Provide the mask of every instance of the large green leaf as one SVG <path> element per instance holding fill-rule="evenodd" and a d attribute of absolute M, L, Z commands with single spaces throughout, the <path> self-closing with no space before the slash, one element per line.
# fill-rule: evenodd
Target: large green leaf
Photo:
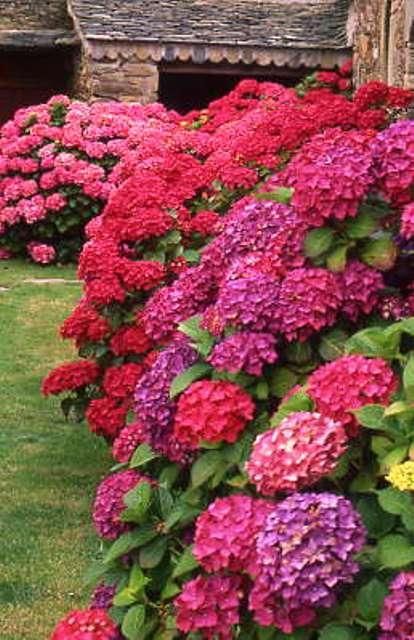
<path fill-rule="evenodd" d="M 170 398 L 172 399 L 189 387 L 192 383 L 199 379 L 204 377 L 212 370 L 209 364 L 199 362 L 190 367 L 185 371 L 175 377 L 171 385 L 170 390 Z"/>
<path fill-rule="evenodd" d="M 328 251 L 332 244 L 334 236 L 334 230 L 328 227 L 321 227 L 310 231 L 306 236 L 304 246 L 306 256 L 310 258 L 316 258 Z"/>
<path fill-rule="evenodd" d="M 208 451 L 200 456 L 193 465 L 191 469 L 191 479 L 193 487 L 198 487 L 204 484 L 207 480 L 213 476 L 223 463 L 223 455 L 220 451 L 212 450 L 213 451 Z"/>
<path fill-rule="evenodd" d="M 145 519 L 152 500 L 152 488 L 149 482 L 141 482 L 124 496 L 124 502 L 127 507 L 120 516 L 123 521 L 130 522 L 142 523 Z"/>
<path fill-rule="evenodd" d="M 376 578 L 374 578 L 358 591 L 357 598 L 357 603 L 359 612 L 362 618 L 370 622 L 375 623 L 379 620 L 383 602 L 388 590 L 386 584 Z"/>
<path fill-rule="evenodd" d="M 198 562 L 193 553 L 192 546 L 187 547 L 179 558 L 175 567 L 172 577 L 176 578 L 188 573 L 198 567 Z"/>
<path fill-rule="evenodd" d="M 321 630 L 319 634 L 319 640 L 353 640 L 356 636 L 355 631 L 350 627 L 342 624 L 330 623 Z"/>
<path fill-rule="evenodd" d="M 344 354 L 345 346 L 348 336 L 342 329 L 334 329 L 323 336 L 319 346 L 319 353 L 325 361 L 331 361 L 340 357 Z"/>
<path fill-rule="evenodd" d="M 408 402 L 414 402 L 414 353 L 410 353 L 410 356 L 406 365 L 403 372 L 403 382 L 405 395 Z"/>
<path fill-rule="evenodd" d="M 378 559 L 380 563 L 384 568 L 397 569 L 404 567 L 410 564 L 414 561 L 414 547 L 405 536 L 398 534 L 392 534 L 394 535 L 389 535 L 379 541 L 378 548 Z"/>
<path fill-rule="evenodd" d="M 291 413 L 299 411 L 312 411 L 313 407 L 313 402 L 309 396 L 302 390 L 300 390 L 280 405 L 276 413 L 272 417 L 270 423 L 272 427 L 277 426 L 285 417 Z"/>
<path fill-rule="evenodd" d="M 414 508 L 414 506 L 410 495 L 392 487 L 389 487 L 378 492 L 378 500 L 381 507 L 387 512 L 396 515 L 400 515 Z"/>
<path fill-rule="evenodd" d="M 146 464 L 154 459 L 158 457 L 158 456 L 151 448 L 147 443 L 142 443 L 144 444 L 139 445 L 135 451 L 133 455 L 129 464 L 130 468 L 137 468 Z"/>
<path fill-rule="evenodd" d="M 104 563 L 109 563 L 137 548 L 144 545 L 157 536 L 157 533 L 153 527 L 149 525 L 143 526 L 121 535 L 111 546 L 104 558 Z"/>
<path fill-rule="evenodd" d="M 150 569 L 158 566 L 165 554 L 167 550 L 168 544 L 168 540 L 166 536 L 159 536 L 149 544 L 141 548 L 139 554 L 139 562 L 140 566 L 144 569 Z"/>
<path fill-rule="evenodd" d="M 346 220 L 344 225 L 345 231 L 349 238 L 354 239 L 361 239 L 370 236 L 378 226 L 378 221 L 375 215 L 365 210 L 360 213 L 356 218 L 349 218 Z"/>
<path fill-rule="evenodd" d="M 384 407 L 381 405 L 372 404 L 370 405 L 366 405 L 358 409 L 353 411 L 358 421 L 362 426 L 375 430 L 384 430 L 383 420 L 384 412 Z"/>
<path fill-rule="evenodd" d="M 146 613 L 144 605 L 139 604 L 132 607 L 128 610 L 123 621 L 122 626 L 122 634 L 129 640 L 140 640 L 140 635 L 144 626 Z"/>
<path fill-rule="evenodd" d="M 371 327 L 360 331 L 352 336 L 346 343 L 346 349 L 347 353 L 358 354 L 374 357 L 380 357 L 386 359 L 394 359 L 399 353 L 399 348 L 401 336 L 399 332 L 385 330 L 382 328 Z"/>

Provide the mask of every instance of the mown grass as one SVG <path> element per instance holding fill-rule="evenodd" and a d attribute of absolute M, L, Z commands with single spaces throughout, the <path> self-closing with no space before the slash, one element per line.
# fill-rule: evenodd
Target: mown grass
<path fill-rule="evenodd" d="M 80 296 L 80 285 L 71 283 L 23 283 L 27 279 L 63 278 L 70 281 L 76 278 L 74 268 L 40 267 L 17 261 L 9 261 L 0 265 L 0 639 L 5 640 L 46 640 L 57 619 L 71 608 L 84 605 L 87 597 L 82 579 L 85 568 L 96 553 L 98 545 L 91 526 L 90 505 L 96 484 L 109 466 L 107 450 L 103 443 L 89 433 L 84 425 L 69 424 L 62 419 L 58 399 L 43 399 L 39 391 L 41 379 L 54 365 L 75 356 L 73 348 L 59 339 L 56 329 Z"/>

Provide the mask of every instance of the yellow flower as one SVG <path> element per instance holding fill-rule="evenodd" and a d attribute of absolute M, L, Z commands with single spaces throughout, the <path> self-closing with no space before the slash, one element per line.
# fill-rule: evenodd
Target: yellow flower
<path fill-rule="evenodd" d="M 391 466 L 387 479 L 391 484 L 394 487 L 402 491 L 414 491 L 414 461 L 407 461 L 397 465 Z"/>

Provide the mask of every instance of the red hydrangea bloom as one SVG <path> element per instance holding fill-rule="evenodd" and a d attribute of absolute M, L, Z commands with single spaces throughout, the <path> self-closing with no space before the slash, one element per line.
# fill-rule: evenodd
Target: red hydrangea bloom
<path fill-rule="evenodd" d="M 317 82 L 329 85 L 331 85 L 335 86 L 340 79 L 340 77 L 336 72 L 326 71 L 322 71 L 317 73 L 316 74 L 316 78 Z"/>
<path fill-rule="evenodd" d="M 135 422 L 124 427 L 114 441 L 112 451 L 113 458 L 120 463 L 124 463 L 129 462 L 137 447 L 141 444 L 146 441 L 145 437 L 146 431 L 143 426 L 139 422 Z"/>
<path fill-rule="evenodd" d="M 354 103 L 362 110 L 383 105 L 385 105 L 387 101 L 389 93 L 388 85 L 383 82 L 374 80 L 364 84 L 356 90 L 354 97 Z"/>
<path fill-rule="evenodd" d="M 241 578 L 237 576 L 213 575 L 215 576 L 200 576 L 184 584 L 182 592 L 175 600 L 177 615 L 176 621 L 178 629 L 184 633 L 199 632 L 205 640 L 231 640 L 233 636 L 232 626 L 239 623 L 240 617 L 239 611 L 240 603 L 243 594 L 241 588 Z"/>
<path fill-rule="evenodd" d="M 96 362 L 88 360 L 80 360 L 75 362 L 65 363 L 60 365 L 50 372 L 42 382 L 42 394 L 47 395 L 53 394 L 56 395 L 65 391 L 69 391 L 83 387 L 96 381 L 100 374 L 100 367 Z"/>
<path fill-rule="evenodd" d="M 379 291 L 385 287 L 382 274 L 376 270 L 356 260 L 353 260 L 347 263 L 345 270 L 338 277 L 343 297 L 343 303 L 340 311 L 353 321 L 357 321 L 360 315 L 371 313 L 378 303 L 379 297 Z"/>
<path fill-rule="evenodd" d="M 121 534 L 130 529 L 131 525 L 121 520 L 120 516 L 125 509 L 124 498 L 127 493 L 141 483 L 146 482 L 152 483 L 152 480 L 136 471 L 130 469 L 118 472 L 108 476 L 102 481 L 98 487 L 93 507 L 93 520 L 97 534 L 106 539 L 111 540 L 118 538 Z"/>
<path fill-rule="evenodd" d="M 262 531 L 258 536 L 256 546 L 257 550 L 258 570 L 250 596 L 249 605 L 257 622 L 265 626 L 273 625 L 288 635 L 297 628 L 314 622 L 318 608 L 331 608 L 336 604 L 338 589 L 352 582 L 360 568 L 353 558 L 365 545 L 366 533 L 360 516 L 351 503 L 343 497 L 328 493 L 295 493 L 276 505 L 273 512 L 268 516 Z"/>
<path fill-rule="evenodd" d="M 267 516 L 274 508 L 274 504 L 261 499 L 254 499 L 246 495 L 234 495 L 224 498 L 218 498 L 197 518 L 194 546 L 194 554 L 203 568 L 209 572 L 215 572 L 223 569 L 236 572 L 246 572 L 254 575 L 256 557 L 255 544 L 256 538 L 264 523 Z"/>
<path fill-rule="evenodd" d="M 402 214 L 401 221 L 401 228 L 400 233 L 402 237 L 408 240 L 414 236 L 414 201 L 404 207 Z"/>
<path fill-rule="evenodd" d="M 159 262 L 155 261 L 146 261 L 142 260 L 138 261 L 129 260 L 124 258 L 117 264 L 117 273 L 121 279 L 123 284 L 128 291 L 148 291 L 159 285 L 165 277 L 166 271 L 165 266 Z"/>
<path fill-rule="evenodd" d="M 377 640 L 407 640 L 414 637 L 414 572 L 402 572 L 395 577 L 390 586 L 390 593 L 385 597 L 380 623 L 381 631 Z"/>
<path fill-rule="evenodd" d="M 255 406 L 249 394 L 236 384 L 225 381 L 215 381 L 204 380 L 191 384 L 179 398 L 174 425 L 174 434 L 177 440 L 196 449 L 201 441 L 214 442 L 219 442 L 223 441 L 232 443 L 236 441 L 239 435 L 246 425 L 253 417 Z"/>
<path fill-rule="evenodd" d="M 126 292 L 119 280 L 115 275 L 106 275 L 105 277 L 97 278 L 86 281 L 85 286 L 85 294 L 89 303 L 99 306 L 109 305 L 111 303 L 116 302 L 121 303 L 125 300 Z"/>
<path fill-rule="evenodd" d="M 120 366 L 113 366 L 108 368 L 105 372 L 103 383 L 103 388 L 106 394 L 110 397 L 118 399 L 123 399 L 131 396 L 136 386 L 138 380 L 143 373 L 144 369 L 143 365 L 135 363 L 127 363 Z"/>
<path fill-rule="evenodd" d="M 101 609 L 87 609 L 85 610 L 73 610 L 63 619 L 57 625 L 51 636 L 51 640 L 119 640 L 120 637 L 118 629 L 105 610 Z"/>
<path fill-rule="evenodd" d="M 138 324 L 133 326 L 123 326 L 113 335 L 110 341 L 110 348 L 116 356 L 125 356 L 131 354 L 144 354 L 151 348 L 152 342 L 146 333 L 143 327 Z"/>
<path fill-rule="evenodd" d="M 314 402 L 317 410 L 345 425 L 349 434 L 353 436 L 358 429 L 356 420 L 351 411 L 368 404 L 380 404 L 387 405 L 398 386 L 398 379 L 387 362 L 378 358 L 370 359 L 360 355 L 344 356 L 320 367 L 309 377 L 307 392 Z"/>
<path fill-rule="evenodd" d="M 112 441 L 124 426 L 128 409 L 128 404 L 116 400 L 106 396 L 91 401 L 86 411 L 85 416 L 92 432 L 101 435 Z"/>
<path fill-rule="evenodd" d="M 190 228 L 192 233 L 198 233 L 202 235 L 207 236 L 216 235 L 220 219 L 220 215 L 216 211 L 203 210 L 205 211 L 200 211 L 191 219 Z"/>
<path fill-rule="evenodd" d="M 263 366 L 267 363 L 275 363 L 278 357 L 275 348 L 276 338 L 270 334 L 249 332 L 246 331 L 234 334 L 225 338 L 218 344 L 214 348 L 211 354 L 207 359 L 215 368 L 221 371 L 227 371 L 231 373 L 236 373 L 243 371 L 249 374 L 259 376 L 262 374 Z"/>
<path fill-rule="evenodd" d="M 63 323 L 60 330 L 60 334 L 63 338 L 70 339 L 75 339 L 76 343 L 78 347 L 87 342 L 98 342 L 104 339 L 110 333 L 111 328 L 108 322 L 98 314 L 96 310 L 85 301 L 83 299 L 75 308 L 69 317 Z"/>
<path fill-rule="evenodd" d="M 246 467 L 251 482 L 256 485 L 257 490 L 264 495 L 272 496 L 279 492 L 294 492 L 311 485 L 332 472 L 336 467 L 339 457 L 345 452 L 348 439 L 342 424 L 324 416 L 318 413 L 302 412 L 295 412 L 284 418 L 278 427 L 260 434 L 256 439 Z"/>
<path fill-rule="evenodd" d="M 289 341 L 296 340 L 304 341 L 315 332 L 332 325 L 336 320 L 342 301 L 342 293 L 334 274 L 327 270 L 319 268 L 299 268 L 290 272 L 281 283 L 277 311 L 281 326 L 281 331 Z"/>

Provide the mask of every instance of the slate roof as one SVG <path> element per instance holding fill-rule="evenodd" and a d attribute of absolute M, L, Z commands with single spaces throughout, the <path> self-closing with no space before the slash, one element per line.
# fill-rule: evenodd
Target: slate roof
<path fill-rule="evenodd" d="M 84 38 L 94 39 L 172 44 L 235 45 L 246 47 L 308 49 L 343 49 L 349 46 L 346 30 L 350 0 L 70 0 L 71 11 Z"/>

